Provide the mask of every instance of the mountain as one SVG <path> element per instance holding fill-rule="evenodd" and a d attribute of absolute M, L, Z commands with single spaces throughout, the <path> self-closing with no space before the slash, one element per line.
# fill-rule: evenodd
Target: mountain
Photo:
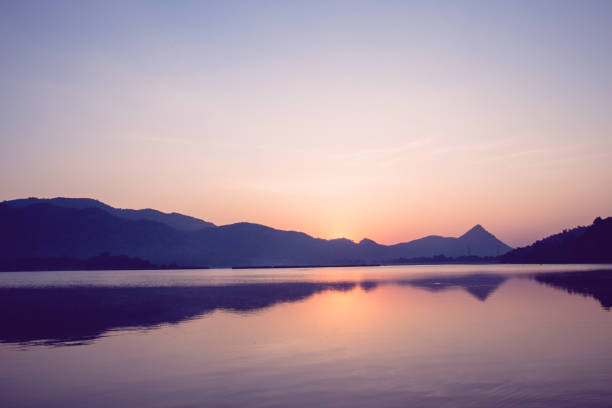
<path fill-rule="evenodd" d="M 389 247 L 391 252 L 386 258 L 407 258 L 430 257 L 440 255 L 444 255 L 448 257 L 457 257 L 474 255 L 483 257 L 488 256 L 496 256 L 508 252 L 512 248 L 501 241 L 491 234 L 478 224 L 461 236 L 457 238 L 442 237 L 433 235 L 405 243 L 396 244 Z"/>
<path fill-rule="evenodd" d="M 137 258 L 133 258 L 123 255 L 114 256 L 107 253 L 103 253 L 97 256 L 85 259 L 79 259 L 64 257 L 59 258 L 55 257 L 38 257 L 22 258 L 7 260 L 2 264 L 2 271 L 40 271 L 47 270 L 51 271 L 58 270 L 75 270 L 79 271 L 86 270 L 145 270 L 158 269 L 158 267 L 147 261 Z"/>
<path fill-rule="evenodd" d="M 205 266 L 218 267 L 274 265 L 278 266 L 383 263 L 399 259 L 444 255 L 450 257 L 471 255 L 490 256 L 505 252 L 510 248 L 478 225 L 459 238 L 432 236 L 409 242 L 388 246 L 366 239 L 358 243 L 343 238 L 327 240 L 312 237 L 302 232 L 277 230 L 263 225 L 248 223 L 239 223 L 215 227 L 201 220 L 177 214 L 178 218 L 153 210 L 120 210 L 95 200 L 58 198 L 45 200 L 33 199 L 17 200 L 0 203 L 0 261 L 14 265 L 16 259 L 33 258 L 63 258 L 87 259 L 104 253 L 134 257 L 160 265 Z M 182 220 L 178 226 L 173 220 Z M 194 228 L 197 224 L 204 228 Z"/>
<path fill-rule="evenodd" d="M 86 198 L 71 198 L 57 197 L 49 199 L 30 198 L 5 201 L 3 203 L 14 208 L 21 208 L 40 203 L 48 203 L 60 207 L 77 209 L 92 208 L 100 209 L 112 215 L 129 220 L 146 220 L 159 222 L 167 225 L 179 230 L 183 230 L 187 231 L 213 227 L 216 226 L 214 224 L 200 219 L 173 212 L 174 213 L 164 213 L 150 208 L 138 210 L 115 208 L 97 200 Z"/>
<path fill-rule="evenodd" d="M 181 231 L 159 222 L 143 220 L 133 221 L 118 217 L 98 208 L 66 208 L 42 202 L 19 208 L 14 208 L 0 203 L 0 259 L 12 259 L 32 257 L 64 257 L 85 259 L 107 252 L 113 255 L 127 255 L 158 263 L 166 258 L 179 258 L 188 244 L 187 235 L 190 231 Z"/>
<path fill-rule="evenodd" d="M 559 233 L 538 241 L 531 245 L 513 250 L 500 257 L 503 262 L 512 263 L 612 263 L 612 217 L 603 219 L 599 217 L 594 220 L 592 225 L 579 227 Z"/>
<path fill-rule="evenodd" d="M 485 256 L 494 254 L 496 255 L 500 255 L 513 249 L 498 239 L 492 234 L 487 231 L 479 224 L 478 224 L 458 238 L 459 243 L 468 249 L 468 255 L 472 255 Z"/>

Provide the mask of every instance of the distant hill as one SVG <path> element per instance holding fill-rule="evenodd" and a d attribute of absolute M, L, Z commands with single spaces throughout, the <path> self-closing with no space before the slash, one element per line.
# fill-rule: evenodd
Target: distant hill
<path fill-rule="evenodd" d="M 170 226 L 179 230 L 187 230 L 185 231 L 214 227 L 214 224 L 200 219 L 173 212 L 174 213 L 165 213 L 149 208 L 140 210 L 115 208 L 97 200 L 86 198 L 71 198 L 58 197 L 47 199 L 31 198 L 6 201 L 2 203 L 14 208 L 21 208 L 40 203 L 48 203 L 60 207 L 77 209 L 94 208 L 100 209 L 118 217 L 131 220 L 146 220 L 159 222 Z"/>
<path fill-rule="evenodd" d="M 538 241 L 531 245 L 513 250 L 500 257 L 502 262 L 512 263 L 612 263 L 612 217 L 602 219 L 598 217 L 590 226 L 582 226 L 553 235 Z"/>
<path fill-rule="evenodd" d="M 441 255 L 451 257 L 468 256 L 472 255 L 484 257 L 501 255 L 511 250 L 512 248 L 498 239 L 493 235 L 487 231 L 480 225 L 476 225 L 463 235 L 457 238 L 453 238 L 437 236 L 429 236 L 409 242 L 397 244 L 390 246 L 391 251 L 385 259 L 405 257 L 403 258 L 430 257 Z"/>
<path fill-rule="evenodd" d="M 494 256 L 512 249 L 478 225 L 458 238 L 431 236 L 409 242 L 388 246 L 366 239 L 358 243 L 343 238 L 328 240 L 314 238 L 302 232 L 280 230 L 252 223 L 239 223 L 216 227 L 206 222 L 178 214 L 178 218 L 153 210 L 119 210 L 95 200 L 58 198 L 45 200 L 33 199 L 17 200 L 0 203 L 0 263 L 15 265 L 14 259 L 61 258 L 87 259 L 104 253 L 134 257 L 159 265 L 203 266 L 220 267 L 246 266 L 328 265 L 387 263 L 400 259 L 443 255 L 449 257 L 474 256 Z M 179 227 L 171 220 L 181 219 Z M 194 228 L 197 224 L 205 228 Z"/>

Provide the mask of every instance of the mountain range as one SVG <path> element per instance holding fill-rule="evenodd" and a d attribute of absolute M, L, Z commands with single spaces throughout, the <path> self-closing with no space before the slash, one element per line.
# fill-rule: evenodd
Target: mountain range
<path fill-rule="evenodd" d="M 30 198 L 5 201 L 4 203 L 14 208 L 21 208 L 40 203 L 48 203 L 60 207 L 77 209 L 94 208 L 100 209 L 112 215 L 129 220 L 146 220 L 159 222 L 170 226 L 179 230 L 196 230 L 204 228 L 215 227 L 214 224 L 200 219 L 173 212 L 174 213 L 164 213 L 150 208 L 138 210 L 114 208 L 104 203 L 94 199 L 84 198 L 73 198 L 55 197 L 57 198 L 46 199 Z"/>
<path fill-rule="evenodd" d="M 393 245 L 383 245 L 366 238 L 357 243 L 344 238 L 327 240 L 313 237 L 301 232 L 279 230 L 262 225 L 245 222 L 221 226 L 199 219 L 176 213 L 164 213 L 153 209 L 136 210 L 115 208 L 99 201 L 86 198 L 55 198 L 49 199 L 27 198 L 0 202 L 0 262 L 37 257 L 88 259 L 103 253 L 134 257 L 160 265 L 174 264 L 184 266 L 231 267 L 354 264 L 382 263 L 396 259 L 405 259 L 443 255 L 448 257 L 471 256 L 498 256 L 512 249 L 478 224 L 459 237 L 429 236 L 412 241 Z"/>

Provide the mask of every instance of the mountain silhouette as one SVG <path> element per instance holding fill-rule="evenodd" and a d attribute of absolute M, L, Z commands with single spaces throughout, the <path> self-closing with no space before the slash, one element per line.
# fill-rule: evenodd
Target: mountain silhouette
<path fill-rule="evenodd" d="M 405 258 L 432 257 L 438 255 L 443 255 L 449 257 L 456 257 L 473 255 L 482 257 L 487 256 L 496 256 L 510 251 L 512 248 L 498 239 L 478 224 L 461 236 L 457 238 L 442 237 L 433 235 L 405 243 L 396 244 L 391 246 L 393 254 L 392 258 Z"/>
<path fill-rule="evenodd" d="M 499 240 L 492 234 L 487 231 L 479 224 L 478 224 L 457 239 L 460 243 L 468 248 L 468 255 L 482 255 L 483 253 L 499 255 L 513 249 Z M 472 247 L 477 252 L 472 254 Z"/>
<path fill-rule="evenodd" d="M 196 230 L 206 228 L 214 227 L 214 224 L 200 219 L 173 212 L 174 213 L 164 213 L 150 208 L 138 210 L 116 208 L 94 199 L 86 198 L 71 198 L 58 197 L 49 199 L 30 198 L 7 201 L 3 203 L 15 208 L 22 208 L 33 204 L 42 203 L 47 203 L 61 207 L 78 209 L 91 208 L 97 208 L 117 217 L 132 220 L 146 220 L 159 222 L 167 225 L 179 230 Z"/>
<path fill-rule="evenodd" d="M 0 262 L 24 258 L 42 257 L 87 259 L 104 253 L 134 257 L 160 265 L 228 267 L 237 266 L 335 265 L 380 263 L 401 258 L 430 257 L 436 255 L 452 257 L 469 255 L 490 256 L 512 249 L 478 225 L 459 238 L 431 236 L 409 242 L 386 246 L 365 238 L 359 244 L 344 238 L 327 240 L 312 237 L 302 232 L 278 230 L 267 226 L 245 222 L 221 226 L 178 214 L 167 214 L 152 210 L 131 210 L 117 209 L 95 200 L 59 198 L 42 200 L 31 198 L 0 203 Z M 177 227 L 176 219 L 182 220 Z"/>
<path fill-rule="evenodd" d="M 538 241 L 531 245 L 513 250 L 500 257 L 503 262 L 512 263 L 607 263 L 612 262 L 612 216 L 605 219 L 597 217 L 591 226 L 582 226 L 553 235 Z"/>

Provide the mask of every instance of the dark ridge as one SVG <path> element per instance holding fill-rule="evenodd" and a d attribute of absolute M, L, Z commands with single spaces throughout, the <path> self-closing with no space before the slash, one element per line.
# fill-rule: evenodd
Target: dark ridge
<path fill-rule="evenodd" d="M 591 226 L 582 226 L 553 235 L 538 241 L 531 245 L 513 250 L 500 257 L 501 262 L 506 263 L 612 263 L 612 216 L 605 219 L 597 217 Z"/>
<path fill-rule="evenodd" d="M 47 203 L 60 207 L 76 209 L 94 208 L 102 210 L 112 215 L 129 220 L 145 220 L 159 222 L 179 230 L 190 231 L 214 227 L 214 224 L 197 218 L 181 214 L 174 212 L 170 213 L 166 213 L 149 208 L 140 210 L 115 208 L 98 200 L 86 198 L 70 198 L 60 197 L 45 199 L 30 197 L 31 198 L 6 201 L 2 203 L 14 208 L 23 208 L 34 204 Z"/>
<path fill-rule="evenodd" d="M 358 244 L 347 239 L 320 240 L 301 232 L 280 230 L 252 223 L 239 223 L 217 227 L 192 230 L 179 230 L 168 223 L 149 219 L 129 219 L 124 209 L 117 215 L 105 204 L 95 200 L 58 198 L 49 200 L 29 199 L 0 203 L 0 259 L 8 260 L 46 258 L 64 258 L 87 259 L 104 252 L 142 259 L 156 265 L 204 265 L 212 267 L 242 267 L 273 266 L 280 267 L 377 265 L 389 260 L 408 260 L 442 255 L 451 258 L 470 256 L 493 256 L 510 248 L 480 227 L 476 228 L 459 238 L 431 236 L 405 243 L 387 246 L 378 244 L 370 240 L 363 240 Z M 21 264 L 24 269 L 32 269 L 35 265 Z M 149 214 L 150 210 L 138 210 L 138 214 Z M 458 262 L 470 262 L 467 258 Z"/>

